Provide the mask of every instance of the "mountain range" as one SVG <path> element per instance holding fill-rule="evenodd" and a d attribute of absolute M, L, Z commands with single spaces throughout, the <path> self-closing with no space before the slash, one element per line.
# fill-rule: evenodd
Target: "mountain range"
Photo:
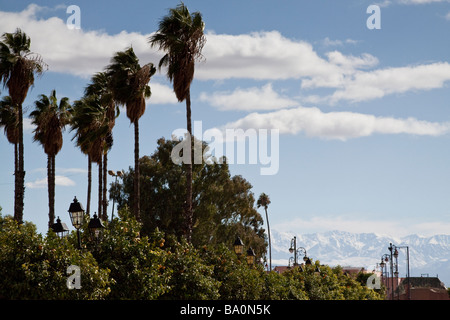
<path fill-rule="evenodd" d="M 321 264 L 332 266 L 353 267 L 363 267 L 370 271 L 375 269 L 380 270 L 378 264 L 384 254 L 391 254 L 388 248 L 391 243 L 398 247 L 409 247 L 409 257 L 410 277 L 417 277 L 423 276 L 438 277 L 445 285 L 450 286 L 450 235 L 435 235 L 427 237 L 421 236 L 415 234 L 402 237 L 394 237 L 373 233 L 353 233 L 341 231 L 333 231 L 309 234 L 296 234 L 292 232 L 283 232 L 271 229 L 272 259 L 272 267 L 279 266 L 288 266 L 289 258 L 293 256 L 289 251 L 292 239 L 296 237 L 297 248 L 303 247 L 306 251 L 308 256 L 314 261 L 319 260 Z M 400 277 L 405 277 L 407 273 L 407 248 L 399 248 L 398 269 Z M 303 255 L 303 250 L 299 249 L 300 262 Z"/>

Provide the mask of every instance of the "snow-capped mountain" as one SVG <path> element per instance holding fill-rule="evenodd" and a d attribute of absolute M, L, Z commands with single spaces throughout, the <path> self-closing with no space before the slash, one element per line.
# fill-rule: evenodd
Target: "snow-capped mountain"
<path fill-rule="evenodd" d="M 297 248 L 301 247 L 305 248 L 308 256 L 314 260 L 318 260 L 323 264 L 334 266 L 339 265 L 344 266 L 363 267 L 369 270 L 374 270 L 384 254 L 390 254 L 388 248 L 391 242 L 398 247 L 409 246 L 410 270 L 410 276 L 438 276 L 441 281 L 450 287 L 450 235 L 436 235 L 429 237 L 424 237 L 416 235 L 411 235 L 395 238 L 373 233 L 354 233 L 339 231 L 331 231 L 322 233 L 306 234 L 296 234 L 292 232 L 280 232 L 276 230 L 271 230 L 272 256 L 272 267 L 288 265 L 289 258 L 293 256 L 289 251 L 292 238 L 296 237 Z M 404 277 L 407 272 L 407 249 L 399 249 L 398 266 L 400 277 Z"/>

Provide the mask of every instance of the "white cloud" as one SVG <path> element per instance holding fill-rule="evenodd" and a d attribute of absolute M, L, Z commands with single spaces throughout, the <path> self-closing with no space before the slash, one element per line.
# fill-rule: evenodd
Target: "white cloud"
<path fill-rule="evenodd" d="M 30 118 L 24 117 L 23 120 L 23 128 L 25 133 L 32 133 L 36 126 L 33 123 L 32 125 L 32 120 Z"/>
<path fill-rule="evenodd" d="M 345 44 L 356 44 L 359 42 L 356 40 L 351 39 L 341 40 L 333 40 L 327 37 L 320 43 L 323 45 L 327 47 L 332 46 L 342 46 Z"/>
<path fill-rule="evenodd" d="M 389 68 L 365 72 L 358 72 L 342 81 L 340 88 L 336 91 L 328 98 L 331 103 L 335 103 L 341 100 L 346 100 L 354 102 L 364 101 L 383 97 L 388 94 L 403 93 L 408 91 L 423 90 L 442 88 L 446 82 L 450 80 L 450 64 L 446 62 L 431 63 L 433 64 L 393 68 Z M 310 87 L 324 86 L 319 83 L 312 82 L 306 83 Z"/>
<path fill-rule="evenodd" d="M 232 35 L 207 33 L 207 40 L 203 53 L 206 59 L 206 63 L 200 63 L 197 68 L 197 78 L 206 80 L 211 79 L 229 79 L 238 78 L 275 80 L 286 79 L 299 79 L 303 77 L 318 77 L 327 78 L 345 73 L 348 68 L 353 66 L 348 64 L 343 68 L 319 56 L 314 50 L 311 44 L 304 41 L 295 41 L 282 36 L 277 30 L 269 32 L 257 32 L 239 35 Z M 361 60 L 357 63 L 353 68 L 360 66 Z M 361 59 L 366 59 L 371 55 L 366 55 Z M 369 62 L 372 64 L 373 58 Z"/>
<path fill-rule="evenodd" d="M 61 168 L 57 167 L 56 169 L 56 173 L 65 174 L 83 174 L 88 172 L 87 169 L 81 168 Z M 36 168 L 30 171 L 33 172 L 41 172 L 45 173 L 47 172 L 47 168 Z"/>
<path fill-rule="evenodd" d="M 301 81 L 301 89 L 330 88 L 336 91 L 326 97 L 309 96 L 306 101 L 333 103 L 343 100 L 356 102 L 379 98 L 389 94 L 400 93 L 412 90 L 428 90 L 442 87 L 446 81 L 450 80 L 450 65 L 445 62 L 414 66 L 396 67 L 366 71 L 378 65 L 378 58 L 366 53 L 359 56 L 345 55 L 337 50 L 326 53 L 324 57 L 319 56 L 311 44 L 304 41 L 290 39 L 283 36 L 277 31 L 236 35 L 216 34 L 209 31 L 206 35 L 207 40 L 203 52 L 205 60 L 196 65 L 196 79 L 205 80 L 248 79 L 276 81 L 274 80 L 295 79 Z M 70 30 L 62 19 L 55 17 L 40 19 L 38 15 L 42 7 L 32 4 L 20 12 L 8 12 L 0 11 L 0 29 L 10 33 L 20 26 L 32 39 L 31 47 L 33 51 L 39 53 L 47 63 L 50 71 L 66 73 L 88 78 L 105 67 L 114 53 L 132 45 L 142 64 L 152 62 L 157 64 L 162 56 L 161 52 L 151 48 L 147 41 L 150 34 L 123 31 L 112 36 L 102 31 Z M 148 101 L 156 103 L 177 103 L 170 86 L 152 82 L 154 96 Z M 282 105 L 290 105 L 288 101 L 280 101 L 280 96 L 270 96 Z M 225 105 L 216 98 L 215 103 L 222 108 L 230 108 L 229 104 Z M 249 95 L 251 91 L 245 92 L 236 90 L 233 96 L 240 94 Z M 265 94 L 274 94 L 266 88 Z M 261 104 L 263 110 L 267 110 L 268 106 Z M 252 105 L 249 109 L 262 108 Z"/>
<path fill-rule="evenodd" d="M 237 88 L 232 92 L 216 92 L 211 94 L 204 92 L 200 94 L 200 100 L 205 101 L 216 107 L 220 110 L 226 111 L 233 110 L 253 111 L 258 110 L 272 110 L 285 108 L 294 106 L 298 103 L 290 98 L 281 97 L 278 93 L 274 91 L 271 84 L 268 84 L 261 88 L 254 87 L 246 89 Z"/>
<path fill-rule="evenodd" d="M 28 188 L 33 189 L 46 188 L 47 186 L 47 178 L 42 178 L 44 179 L 40 179 L 30 182 L 26 182 L 25 185 Z M 58 186 L 74 186 L 75 182 L 67 177 L 59 175 L 55 175 L 55 185 Z"/>
<path fill-rule="evenodd" d="M 173 104 L 178 103 L 178 101 L 174 92 L 173 91 L 172 87 L 160 84 L 161 83 L 150 82 L 151 91 L 152 93 L 151 98 L 147 99 L 147 103 L 152 104 Z"/>
<path fill-rule="evenodd" d="M 234 122 L 226 124 L 223 128 L 262 129 L 279 129 L 280 134 L 297 134 L 302 132 L 311 137 L 317 137 L 325 139 L 336 139 L 344 141 L 348 139 L 369 136 L 375 134 L 404 134 L 438 136 L 450 132 L 450 123 L 440 123 L 421 121 L 414 118 L 399 119 L 388 117 L 377 117 L 372 115 L 350 112 L 332 112 L 326 113 L 315 107 L 310 108 L 298 107 L 297 108 L 287 109 L 266 113 L 252 113 Z"/>

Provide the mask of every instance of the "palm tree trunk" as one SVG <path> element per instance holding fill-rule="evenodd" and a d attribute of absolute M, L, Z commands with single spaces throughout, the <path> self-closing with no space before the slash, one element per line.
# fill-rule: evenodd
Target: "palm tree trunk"
<path fill-rule="evenodd" d="M 14 219 L 21 224 L 23 221 L 24 199 L 25 186 L 24 183 L 25 176 L 24 165 L 24 154 L 23 131 L 23 111 L 22 104 L 18 104 L 19 130 L 19 140 L 18 165 L 16 191 L 17 189 L 17 202 L 15 205 Z"/>
<path fill-rule="evenodd" d="M 107 215 L 107 153 L 105 150 L 103 158 L 103 188 L 102 192 L 103 192 L 102 196 L 103 206 L 102 219 L 103 221 L 107 221 L 108 220 Z M 99 216 L 100 217 L 101 217 L 100 213 Z"/>
<path fill-rule="evenodd" d="M 88 178 L 87 197 L 87 202 L 86 211 L 89 216 L 90 214 L 90 209 L 91 195 L 92 177 L 92 163 L 90 155 L 88 155 Z"/>
<path fill-rule="evenodd" d="M 54 223 L 55 218 L 54 207 L 54 198 L 55 200 L 54 185 L 55 180 L 54 171 L 54 157 L 55 156 L 47 155 L 47 174 L 48 190 L 48 194 L 49 216 L 49 228 L 51 228 Z"/>
<path fill-rule="evenodd" d="M 14 218 L 17 222 L 16 215 L 18 203 L 18 183 L 19 179 L 18 168 L 19 164 L 18 157 L 19 156 L 18 151 L 18 143 L 15 143 L 14 146 L 14 173 L 15 181 L 14 200 Z"/>
<path fill-rule="evenodd" d="M 271 254 L 271 240 L 270 229 L 268 215 L 267 211 L 267 207 L 265 207 L 266 218 L 268 230 L 269 249 L 269 271 L 273 270 L 272 269 L 272 268 L 271 261 L 272 263 Z"/>
<path fill-rule="evenodd" d="M 140 179 L 139 156 L 139 121 L 137 118 L 134 122 L 135 136 L 135 165 L 134 188 L 134 214 L 137 221 L 140 221 Z"/>
<path fill-rule="evenodd" d="M 102 167 L 102 161 L 101 158 L 98 164 L 98 208 L 97 215 L 100 216 L 101 216 L 102 210 L 102 175 L 103 174 Z"/>
<path fill-rule="evenodd" d="M 191 143 L 190 147 L 191 149 L 191 158 L 187 166 L 187 188 L 185 212 L 185 221 L 186 225 L 185 228 L 185 232 L 186 238 L 189 244 L 191 242 L 192 232 L 192 223 L 193 219 L 192 204 L 192 158 L 193 154 L 192 149 L 193 138 L 192 134 L 191 115 L 191 110 L 190 89 L 186 96 L 186 107 L 187 129 L 190 137 Z"/>

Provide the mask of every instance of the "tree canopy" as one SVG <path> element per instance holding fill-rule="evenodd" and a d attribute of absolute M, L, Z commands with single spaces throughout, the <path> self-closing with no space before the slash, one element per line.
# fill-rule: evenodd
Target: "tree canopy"
<path fill-rule="evenodd" d="M 221 164 L 216 161 L 203 161 L 203 164 L 193 164 L 193 191 L 194 225 L 192 237 L 192 243 L 196 246 L 224 243 L 230 247 L 238 234 L 245 244 L 252 247 L 258 257 L 264 256 L 266 249 L 266 242 L 261 215 L 255 210 L 255 200 L 251 184 L 241 176 L 231 176 L 226 162 Z M 186 188 L 185 167 L 172 161 L 171 152 L 178 141 L 161 138 L 153 155 L 140 158 L 141 209 L 144 234 L 148 234 L 156 228 L 166 233 L 175 235 L 179 239 L 183 234 L 183 205 L 185 201 Z M 123 183 L 113 184 L 110 191 L 111 197 L 119 204 L 119 208 L 133 203 L 133 168 L 123 175 Z M 208 147 L 206 143 L 195 140 L 194 143 L 202 144 L 202 150 Z"/>

